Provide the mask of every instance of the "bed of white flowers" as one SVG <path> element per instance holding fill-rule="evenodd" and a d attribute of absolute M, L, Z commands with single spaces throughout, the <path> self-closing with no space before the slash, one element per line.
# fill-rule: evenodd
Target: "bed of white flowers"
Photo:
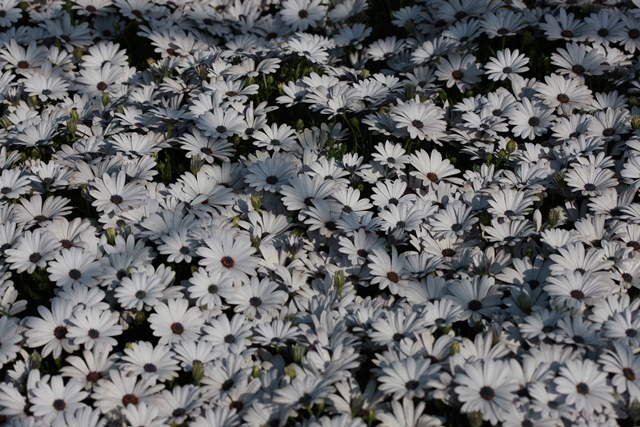
<path fill-rule="evenodd" d="M 17 426 L 398 426 L 633 426 L 640 418 L 640 111 L 635 93 L 640 91 L 640 1 L 363 0 L 0 0 L 0 425 Z"/>

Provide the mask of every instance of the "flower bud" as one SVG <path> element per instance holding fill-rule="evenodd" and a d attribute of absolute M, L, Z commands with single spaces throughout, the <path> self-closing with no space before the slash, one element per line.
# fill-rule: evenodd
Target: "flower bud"
<path fill-rule="evenodd" d="M 107 241 L 110 245 L 114 245 L 117 234 L 116 229 L 112 227 L 108 227 L 106 231 Z"/>
<path fill-rule="evenodd" d="M 467 414 L 468 419 L 470 427 L 480 427 L 483 425 L 483 421 L 482 414 L 480 411 L 475 411 Z"/>
<path fill-rule="evenodd" d="M 362 78 L 366 79 L 367 78 L 370 76 L 370 71 L 367 69 L 363 69 L 361 72 L 361 74 Z"/>
<path fill-rule="evenodd" d="M 104 107 L 108 107 L 107 106 L 110 102 L 110 96 L 108 92 L 103 92 L 101 98 L 101 102 Z"/>
<path fill-rule="evenodd" d="M 31 368 L 35 370 L 39 369 L 41 367 L 42 361 L 42 356 L 40 352 L 36 350 L 30 355 Z"/>
<path fill-rule="evenodd" d="M 539 209 L 536 209 L 533 214 L 533 221 L 537 232 L 540 232 L 542 227 L 542 215 Z"/>
<path fill-rule="evenodd" d="M 197 384 L 199 385 L 204 376 L 204 366 L 202 362 L 198 361 L 197 361 L 193 363 L 192 372 L 192 377 Z"/>
<path fill-rule="evenodd" d="M 490 153 L 485 153 L 484 158 L 487 165 L 491 165 L 493 159 L 493 155 Z"/>
<path fill-rule="evenodd" d="M 636 116 L 632 116 L 631 120 L 631 124 L 632 128 L 634 131 L 640 129 L 640 117 Z"/>
<path fill-rule="evenodd" d="M 627 407 L 629 418 L 630 418 L 635 421 L 640 420 L 640 402 L 634 398 L 630 401 L 628 408 Z"/>
<path fill-rule="evenodd" d="M 404 25 L 405 30 L 410 34 L 413 34 L 415 31 L 415 26 L 412 20 L 407 20 Z"/>
<path fill-rule="evenodd" d="M 293 359 L 295 363 L 300 363 L 302 360 L 306 350 L 306 347 L 300 344 L 295 344 L 293 348 Z"/>
<path fill-rule="evenodd" d="M 345 277 L 344 270 L 340 270 L 335 273 L 334 280 L 334 284 L 338 291 L 339 300 L 340 299 L 342 299 L 342 290 L 344 286 L 345 282 Z"/>
<path fill-rule="evenodd" d="M 450 347 L 450 356 L 452 356 L 459 353 L 460 351 L 460 346 L 458 342 L 453 342 Z"/>
<path fill-rule="evenodd" d="M 251 204 L 254 210 L 259 211 L 260 211 L 261 205 L 261 199 L 259 194 L 252 194 L 251 197 Z"/>
<path fill-rule="evenodd" d="M 405 90 L 405 97 L 408 99 L 413 99 L 415 95 L 415 86 L 412 84 L 406 84 L 404 88 Z"/>
<path fill-rule="evenodd" d="M 554 208 L 549 211 L 549 221 L 548 221 L 551 228 L 555 227 L 558 223 L 560 218 L 560 213 L 558 209 L 559 208 Z"/>
<path fill-rule="evenodd" d="M 530 299 L 528 295 L 524 293 L 520 293 L 515 299 L 515 302 L 518 308 L 520 308 L 526 315 L 530 315 L 531 313 L 531 308 L 532 308 Z"/>
<path fill-rule="evenodd" d="M 304 130 L 304 122 L 302 119 L 298 119 L 296 122 L 295 127 L 298 132 L 300 132 Z"/>
<path fill-rule="evenodd" d="M 137 312 L 134 319 L 134 323 L 137 325 L 142 325 L 146 322 L 147 316 L 146 317 L 146 312 L 142 310 L 141 310 Z"/>
<path fill-rule="evenodd" d="M 295 368 L 292 366 L 286 366 L 284 370 L 285 375 L 291 377 L 289 378 L 294 379 L 297 375 Z"/>
<path fill-rule="evenodd" d="M 204 163 L 204 159 L 203 159 L 199 156 L 193 156 L 190 160 L 190 168 L 191 172 L 195 175 L 199 172 L 202 167 Z"/>
<path fill-rule="evenodd" d="M 259 378 L 261 374 L 261 370 L 259 366 L 258 367 L 257 365 L 252 368 L 252 377 L 255 378 Z"/>
<path fill-rule="evenodd" d="M 513 154 L 517 149 L 517 143 L 513 140 L 509 140 L 506 146 L 506 150 L 508 154 Z"/>

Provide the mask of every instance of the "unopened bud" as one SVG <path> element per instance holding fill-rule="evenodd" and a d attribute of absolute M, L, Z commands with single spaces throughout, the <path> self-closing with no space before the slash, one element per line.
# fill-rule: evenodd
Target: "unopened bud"
<path fill-rule="evenodd" d="M 31 368 L 35 370 L 39 369 L 41 367 L 42 361 L 42 356 L 40 352 L 36 350 L 30 355 Z"/>
<path fill-rule="evenodd" d="M 134 321 L 135 325 L 142 325 L 146 322 L 147 316 L 145 311 L 141 310 L 137 312 L 134 318 Z"/>
<path fill-rule="evenodd" d="M 107 242 L 111 245 L 114 245 L 117 234 L 116 229 L 112 227 L 106 229 Z"/>
<path fill-rule="evenodd" d="M 636 116 L 632 116 L 631 120 L 631 124 L 632 128 L 634 131 L 640 129 L 640 117 Z"/>
<path fill-rule="evenodd" d="M 292 379 L 296 378 L 297 374 L 295 368 L 292 366 L 286 366 L 284 370 L 285 375 L 290 377 Z"/>
<path fill-rule="evenodd" d="M 413 34 L 415 31 L 415 26 L 412 20 L 407 20 L 404 25 L 405 30 L 410 34 Z"/>
<path fill-rule="evenodd" d="M 480 427 L 483 425 L 483 421 L 482 414 L 480 411 L 475 411 L 467 414 L 468 419 L 470 427 Z"/>
<path fill-rule="evenodd" d="M 361 74 L 362 78 L 366 79 L 367 78 L 370 76 L 370 71 L 367 69 L 363 69 L 361 72 Z"/>
<path fill-rule="evenodd" d="M 485 153 L 484 157 L 486 165 L 491 165 L 493 159 L 493 155 L 490 153 Z"/>
<path fill-rule="evenodd" d="M 261 199 L 259 194 L 252 194 L 251 197 L 251 204 L 254 210 L 259 211 L 261 207 Z"/>
<path fill-rule="evenodd" d="M 540 231 L 542 227 L 542 215 L 539 209 L 536 209 L 533 214 L 533 221 L 537 232 L 541 232 Z"/>
<path fill-rule="evenodd" d="M 83 55 L 84 51 L 85 50 L 81 47 L 76 47 L 73 51 L 73 58 L 77 61 L 81 59 Z"/>
<path fill-rule="evenodd" d="M 532 308 L 530 299 L 528 295 L 524 293 L 520 293 L 516 298 L 515 301 L 516 305 L 527 315 L 531 315 L 531 308 Z"/>
<path fill-rule="evenodd" d="M 297 131 L 300 132 L 304 130 L 304 123 L 302 119 L 298 119 L 296 122 L 295 126 Z"/>
<path fill-rule="evenodd" d="M 261 374 L 261 370 L 259 366 L 258 367 L 257 365 L 253 367 L 252 372 L 252 377 L 255 378 L 259 378 Z"/>
<path fill-rule="evenodd" d="M 197 361 L 193 363 L 192 372 L 192 377 L 195 382 L 199 385 L 204 376 L 204 366 L 202 362 L 198 361 Z"/>
<path fill-rule="evenodd" d="M 406 84 L 405 87 L 405 97 L 408 99 L 413 99 L 415 96 L 415 86 L 412 84 Z"/>
<path fill-rule="evenodd" d="M 199 156 L 192 156 L 190 160 L 190 170 L 195 176 L 199 172 L 205 162 L 204 159 Z"/>
<path fill-rule="evenodd" d="M 629 417 L 630 418 L 635 421 L 640 420 L 640 402 L 634 398 L 630 402 L 627 409 Z"/>
<path fill-rule="evenodd" d="M 628 101 L 630 106 L 632 107 L 636 107 L 640 106 L 640 103 L 637 97 L 633 95 L 629 97 Z"/>
<path fill-rule="evenodd" d="M 516 141 L 513 140 L 509 140 L 506 146 L 506 150 L 508 154 L 513 154 L 517 149 L 517 145 Z"/>
<path fill-rule="evenodd" d="M 300 344 L 295 344 L 293 348 L 293 359 L 295 363 L 300 363 L 302 360 L 306 350 L 306 347 Z"/>
<path fill-rule="evenodd" d="M 555 227 L 558 223 L 560 218 L 560 213 L 558 209 L 559 208 L 554 208 L 549 211 L 549 219 L 548 221 L 551 228 Z"/>
<path fill-rule="evenodd" d="M 109 106 L 110 100 L 110 96 L 108 92 L 103 92 L 101 98 L 101 100 L 103 107 L 107 107 L 108 104 Z"/>
<path fill-rule="evenodd" d="M 459 353 L 460 351 L 460 347 L 459 343 L 455 342 L 453 342 L 450 347 L 450 356 L 452 356 Z"/>
<path fill-rule="evenodd" d="M 340 299 L 342 299 L 342 290 L 346 281 L 345 278 L 344 270 L 340 270 L 335 273 L 334 280 L 334 284 L 338 291 L 339 300 Z"/>

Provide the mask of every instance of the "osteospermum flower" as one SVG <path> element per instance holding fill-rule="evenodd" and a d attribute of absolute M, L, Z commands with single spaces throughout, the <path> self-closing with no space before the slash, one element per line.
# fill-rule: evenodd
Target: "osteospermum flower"
<path fill-rule="evenodd" d="M 73 340 L 75 344 L 84 345 L 84 349 L 91 350 L 94 345 L 103 344 L 112 347 L 117 346 L 117 340 L 113 337 L 118 336 L 122 333 L 123 329 L 121 325 L 117 323 L 119 316 L 117 312 L 103 311 L 93 307 L 81 310 L 76 310 L 69 321 L 70 323 L 67 332 L 68 337 Z"/>
<path fill-rule="evenodd" d="M 107 213 L 125 211 L 132 207 L 140 205 L 144 201 L 146 194 L 145 188 L 135 182 L 126 183 L 126 174 L 123 170 L 114 177 L 108 174 L 104 174 L 101 178 L 97 178 L 93 183 L 93 187 L 90 191 L 91 196 L 96 199 L 92 204 L 99 211 Z"/>
<path fill-rule="evenodd" d="M 204 320 L 198 308 L 196 307 L 189 307 L 189 302 L 183 298 L 173 298 L 164 303 L 157 304 L 154 308 L 155 312 L 149 316 L 149 322 L 154 336 L 160 337 L 159 344 L 168 344 L 185 340 L 194 340 L 198 338 L 200 334 L 200 328 L 204 325 Z"/>
<path fill-rule="evenodd" d="M 579 79 L 566 78 L 557 74 L 553 74 L 549 76 L 545 76 L 545 83 L 538 83 L 536 87 L 539 97 L 544 104 L 556 109 L 559 114 L 571 114 L 574 109 L 590 109 L 590 104 L 592 100 L 592 92 L 587 86 L 582 84 Z"/>
<path fill-rule="evenodd" d="M 280 12 L 283 21 L 293 29 L 303 31 L 310 27 L 315 28 L 326 15 L 326 6 L 319 0 L 287 0 L 282 3 L 282 9 Z"/>
<path fill-rule="evenodd" d="M 61 376 L 51 376 L 50 381 L 40 380 L 32 391 L 33 396 L 30 398 L 33 414 L 38 417 L 42 417 L 45 422 L 52 422 L 57 416 L 65 411 L 73 411 L 87 406 L 83 401 L 90 394 L 82 390 L 82 384 L 74 381 L 71 381 L 66 384 Z"/>
<path fill-rule="evenodd" d="M 399 255 L 396 248 L 392 246 L 391 251 L 391 258 L 384 248 L 375 248 L 369 256 L 371 262 L 370 267 L 373 278 L 371 284 L 378 284 L 380 289 L 384 289 L 388 288 L 392 294 L 403 296 L 406 292 L 408 284 L 408 277 L 404 270 L 406 262 L 405 256 L 402 254 Z"/>
<path fill-rule="evenodd" d="M 98 284 L 98 278 L 103 272 L 102 264 L 93 254 L 86 252 L 79 248 L 72 247 L 69 250 L 61 251 L 49 265 L 47 270 L 50 274 L 50 279 L 55 282 L 57 286 L 61 286 L 79 284 L 86 286 L 93 286 Z"/>
<path fill-rule="evenodd" d="M 250 276 L 256 276 L 256 268 L 259 262 L 257 258 L 252 256 L 256 250 L 251 244 L 250 240 L 243 236 L 233 236 L 232 232 L 225 231 L 219 236 L 204 239 L 204 246 L 197 249 L 197 254 L 203 257 L 199 263 L 212 273 L 219 270 L 227 272 L 236 283 L 248 283 Z"/>
<path fill-rule="evenodd" d="M 498 360 L 489 359 L 482 362 L 478 362 L 471 364 L 465 364 L 464 370 L 454 377 L 454 381 L 457 385 L 454 389 L 459 401 L 463 403 L 461 409 L 463 413 L 479 411 L 483 419 L 495 424 L 505 419 L 506 414 L 514 410 L 515 393 L 517 389 L 517 384 L 514 378 L 509 375 L 509 370 L 505 363 Z"/>
<path fill-rule="evenodd" d="M 513 76 L 528 71 L 529 67 L 525 66 L 529 63 L 529 58 L 522 54 L 516 49 L 512 52 L 509 48 L 496 52 L 496 57 L 492 57 L 485 66 L 488 71 L 488 78 L 495 81 L 499 81 L 513 78 Z"/>
<path fill-rule="evenodd" d="M 37 229 L 33 231 L 26 231 L 19 240 L 15 249 L 6 249 L 5 252 L 7 262 L 11 264 L 11 268 L 17 270 L 18 273 L 26 272 L 30 274 L 34 272 L 37 267 L 45 267 L 49 261 L 56 256 L 56 251 L 60 245 L 57 239 L 47 232 L 42 229 Z"/>
<path fill-rule="evenodd" d="M 462 55 L 455 53 L 451 53 L 446 58 L 442 58 L 438 67 L 435 73 L 438 79 L 446 82 L 446 86 L 450 88 L 456 86 L 461 93 L 472 85 L 478 83 L 483 72 L 480 67 L 480 64 L 476 63 L 476 56 L 469 54 Z"/>
<path fill-rule="evenodd" d="M 405 102 L 400 101 L 397 106 L 392 109 L 391 116 L 397 123 L 397 127 L 401 129 L 406 129 L 412 138 L 417 138 L 421 140 L 428 140 L 437 142 L 439 138 L 443 136 L 446 128 L 446 124 L 444 120 L 444 111 L 432 103 L 424 103 L 413 100 Z"/>
<path fill-rule="evenodd" d="M 588 359 L 582 360 L 573 360 L 568 360 L 564 366 L 560 368 L 558 375 L 554 380 L 558 393 L 566 396 L 566 402 L 571 405 L 578 411 L 582 411 L 587 414 L 599 413 L 611 408 L 614 399 L 612 387 L 607 382 L 607 375 L 599 369 L 596 363 Z"/>

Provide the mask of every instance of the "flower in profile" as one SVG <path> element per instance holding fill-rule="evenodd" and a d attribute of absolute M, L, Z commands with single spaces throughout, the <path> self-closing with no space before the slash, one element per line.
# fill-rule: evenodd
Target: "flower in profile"
<path fill-rule="evenodd" d="M 19 325 L 15 319 L 11 317 L 3 316 L 0 319 L 0 367 L 4 366 L 14 359 L 20 349 L 19 344 L 21 340 L 21 336 L 18 332 Z"/>

